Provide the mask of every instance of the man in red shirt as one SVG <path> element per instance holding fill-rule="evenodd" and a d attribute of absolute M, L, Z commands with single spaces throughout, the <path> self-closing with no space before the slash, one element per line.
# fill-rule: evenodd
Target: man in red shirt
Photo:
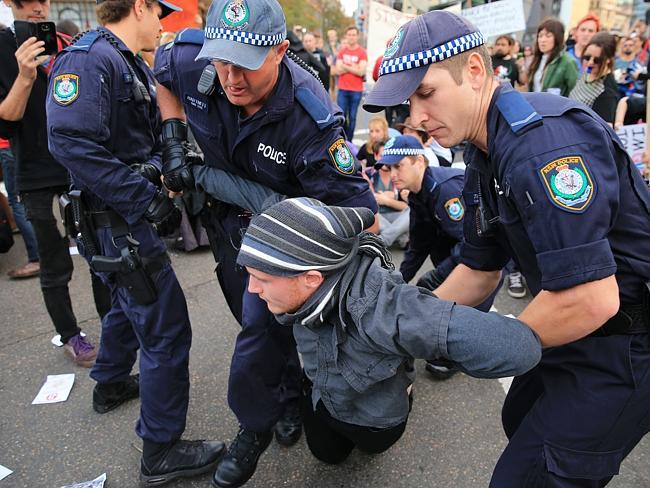
<path fill-rule="evenodd" d="M 343 111 L 346 121 L 344 127 L 345 133 L 348 140 L 352 141 L 356 122 L 356 116 L 363 91 L 363 78 L 366 72 L 367 58 L 367 53 L 358 43 L 359 35 L 359 31 L 356 27 L 352 26 L 346 29 L 345 34 L 346 45 L 342 46 L 337 55 L 336 68 L 336 73 L 339 74 L 337 103 Z"/>

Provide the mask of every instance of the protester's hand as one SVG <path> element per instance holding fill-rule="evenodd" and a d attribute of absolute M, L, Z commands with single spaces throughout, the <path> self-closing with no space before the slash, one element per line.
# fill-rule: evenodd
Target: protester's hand
<path fill-rule="evenodd" d="M 400 190 L 400 196 L 403 202 L 408 202 L 409 190 L 405 189 L 401 189 L 403 190 Z"/>
<path fill-rule="evenodd" d="M 43 62 L 43 57 L 38 56 L 45 51 L 44 42 L 39 40 L 35 37 L 30 37 L 16 50 L 15 55 L 18 64 L 19 72 L 18 76 L 33 83 L 36 78 L 37 72 L 36 68 Z"/>
<path fill-rule="evenodd" d="M 646 166 L 646 171 L 648 170 L 648 166 L 650 163 L 650 148 L 649 148 L 644 151 L 642 159 Z"/>
<path fill-rule="evenodd" d="M 381 191 L 383 192 L 379 192 L 375 193 L 375 197 L 378 204 L 381 205 L 388 205 L 390 202 L 394 200 L 394 197 L 393 192 Z"/>

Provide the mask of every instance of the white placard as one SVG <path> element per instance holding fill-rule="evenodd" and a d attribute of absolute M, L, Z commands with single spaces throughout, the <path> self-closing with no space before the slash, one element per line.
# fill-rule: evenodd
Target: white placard
<path fill-rule="evenodd" d="M 0 24 L 7 26 L 11 25 L 13 22 L 13 15 L 11 10 L 4 2 L 0 2 Z"/>
<path fill-rule="evenodd" d="M 646 135 L 647 125 L 643 122 L 642 124 L 638 124 L 623 126 L 616 132 L 631 158 L 639 170 L 644 169 L 643 156 L 646 146 Z"/>
<path fill-rule="evenodd" d="M 14 472 L 4 466 L 0 465 L 0 480 L 2 480 Z"/>
<path fill-rule="evenodd" d="M 32 403 L 33 404 L 45 404 L 56 403 L 66 401 L 74 383 L 75 378 L 75 374 L 62 374 L 60 375 L 48 375 L 45 383 Z"/>
<path fill-rule="evenodd" d="M 395 34 L 399 27 L 416 16 L 412 14 L 406 14 L 386 6 L 378 2 L 371 1 L 369 9 L 367 41 L 367 51 L 368 59 L 366 79 L 372 83 L 372 71 L 378 57 L 384 54 L 388 42 Z"/>
<path fill-rule="evenodd" d="M 471 8 L 462 10 L 462 15 L 469 20 L 488 38 L 503 34 L 507 34 L 521 31 L 526 29 L 523 4 L 523 0 L 501 0 Z"/>

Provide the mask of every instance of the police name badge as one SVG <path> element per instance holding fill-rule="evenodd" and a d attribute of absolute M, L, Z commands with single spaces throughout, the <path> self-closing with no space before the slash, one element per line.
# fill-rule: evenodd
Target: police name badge
<path fill-rule="evenodd" d="M 461 221 L 464 215 L 464 207 L 458 196 L 445 202 L 444 207 L 448 215 L 451 220 L 456 222 Z"/>
<path fill-rule="evenodd" d="M 247 3 L 243 0 L 232 0 L 226 4 L 222 12 L 221 19 L 221 23 L 223 27 L 230 29 L 240 30 L 245 28 L 248 24 L 250 16 L 250 11 Z"/>
<path fill-rule="evenodd" d="M 564 210 L 581 214 L 591 204 L 595 191 L 594 184 L 587 168 L 581 156 L 569 156 L 554 160 L 548 163 L 539 170 L 539 174 L 543 182 L 548 195 L 553 203 L 558 207 Z"/>
<path fill-rule="evenodd" d="M 79 90 L 79 76 L 74 74 L 62 74 L 55 77 L 53 81 L 53 97 L 57 104 L 64 106 L 68 105 L 78 98 Z"/>
<path fill-rule="evenodd" d="M 329 154 L 336 168 L 340 173 L 347 174 L 353 174 L 355 170 L 355 163 L 351 152 L 343 138 L 339 138 L 328 149 Z"/>

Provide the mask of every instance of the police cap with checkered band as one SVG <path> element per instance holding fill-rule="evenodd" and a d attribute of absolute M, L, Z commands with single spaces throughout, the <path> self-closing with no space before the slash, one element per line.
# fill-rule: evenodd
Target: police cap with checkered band
<path fill-rule="evenodd" d="M 366 111 L 378 112 L 389 106 L 400 105 L 412 95 L 420 84 L 430 65 L 484 44 L 485 38 L 469 21 L 462 17 L 447 11 L 432 11 L 417 17 L 399 28 L 387 47 L 379 71 L 379 79 L 368 96 L 363 106 Z"/>

